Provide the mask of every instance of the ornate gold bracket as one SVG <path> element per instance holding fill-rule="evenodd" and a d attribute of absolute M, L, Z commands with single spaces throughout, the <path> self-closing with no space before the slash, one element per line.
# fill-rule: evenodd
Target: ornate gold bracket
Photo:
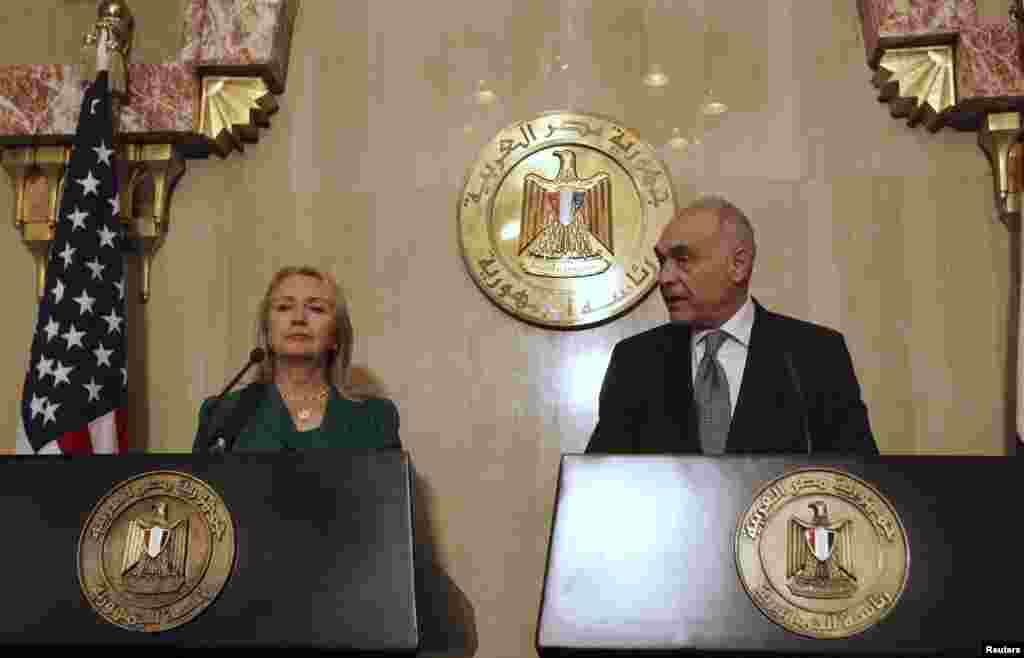
<path fill-rule="evenodd" d="M 150 276 L 153 257 L 165 239 L 169 229 L 171 197 L 176 186 L 186 169 L 185 161 L 177 150 L 170 144 L 127 144 L 122 147 L 119 162 L 119 189 L 123 200 L 122 212 L 128 237 L 128 245 L 136 247 L 142 259 L 141 302 L 148 301 L 150 293 Z"/>
<path fill-rule="evenodd" d="M 33 255 L 36 265 L 37 296 L 42 297 L 45 282 L 45 275 L 49 243 L 53 238 L 65 168 L 70 157 L 70 147 L 60 146 L 42 146 L 16 149 L 5 149 L 2 156 L 2 163 L 14 183 L 15 200 L 14 223 Z"/>
<path fill-rule="evenodd" d="M 1019 112 L 989 113 L 978 132 L 978 143 L 992 165 L 995 200 L 995 206 L 1003 223 L 1010 229 L 1015 229 L 1019 224 L 1021 207 L 1020 190 L 1020 150 L 1018 141 L 1021 135 L 1021 118 Z"/>
<path fill-rule="evenodd" d="M 116 150 L 119 193 L 122 200 L 120 214 L 127 235 L 126 248 L 130 251 L 138 251 L 142 259 L 143 278 L 140 295 L 142 302 L 148 301 L 150 294 L 150 274 L 153 257 L 167 235 L 171 196 L 176 185 L 185 171 L 185 160 L 171 144 L 124 144 Z M 66 146 L 41 146 L 4 149 L 2 163 L 14 183 L 15 191 L 15 225 L 36 261 L 37 295 L 43 294 L 49 245 L 53 238 L 66 167 L 69 161 L 71 148 Z"/>

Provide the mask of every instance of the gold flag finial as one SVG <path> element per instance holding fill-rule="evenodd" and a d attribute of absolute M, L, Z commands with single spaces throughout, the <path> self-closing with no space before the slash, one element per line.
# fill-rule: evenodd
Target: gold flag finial
<path fill-rule="evenodd" d="M 83 79 L 88 81 L 94 78 L 97 72 L 96 59 L 101 34 L 105 32 L 111 57 L 109 77 L 111 91 L 117 94 L 126 94 L 128 87 L 128 65 L 133 38 L 134 18 L 125 0 L 102 0 L 97 6 L 97 18 L 89 32 L 85 35 L 81 54 Z"/>

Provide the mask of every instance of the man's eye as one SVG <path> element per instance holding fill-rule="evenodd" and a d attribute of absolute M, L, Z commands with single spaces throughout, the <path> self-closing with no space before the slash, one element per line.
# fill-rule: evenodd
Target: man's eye
<path fill-rule="evenodd" d="M 324 307 L 314 306 L 309 308 L 313 311 L 317 313 L 321 313 L 325 312 L 326 309 Z"/>
<path fill-rule="evenodd" d="M 278 305 L 274 307 L 274 310 L 277 311 L 281 312 L 286 311 L 290 309 L 290 306 L 286 305 Z"/>

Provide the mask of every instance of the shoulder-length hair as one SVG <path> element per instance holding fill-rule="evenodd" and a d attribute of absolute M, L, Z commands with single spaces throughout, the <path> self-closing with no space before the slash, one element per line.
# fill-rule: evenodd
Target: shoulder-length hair
<path fill-rule="evenodd" d="M 276 272 L 270 281 L 260 305 L 257 321 L 257 344 L 266 351 L 267 357 L 260 365 L 258 380 L 267 383 L 274 382 L 275 357 L 270 344 L 270 317 L 272 296 L 278 285 L 286 278 L 295 275 L 309 276 L 326 283 L 332 288 L 335 298 L 335 325 L 338 348 L 328 351 L 326 366 L 328 381 L 337 388 L 340 395 L 347 399 L 357 401 L 365 400 L 369 395 L 350 383 L 350 373 L 353 350 L 354 334 L 345 296 L 335 278 L 327 272 L 311 266 L 286 266 Z"/>

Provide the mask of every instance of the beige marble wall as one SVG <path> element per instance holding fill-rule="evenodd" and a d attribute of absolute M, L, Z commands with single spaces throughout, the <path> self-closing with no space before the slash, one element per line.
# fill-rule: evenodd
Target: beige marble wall
<path fill-rule="evenodd" d="M 401 409 L 402 437 L 422 478 L 439 562 L 472 606 L 480 657 L 531 656 L 559 455 L 583 449 L 595 420 L 597 391 L 614 341 L 666 321 L 657 293 L 617 322 L 583 332 L 555 332 L 520 324 L 491 305 L 468 278 L 458 250 L 455 205 L 462 178 L 480 148 L 499 127 L 542 110 L 567 107 L 617 117 L 656 144 L 698 128 L 695 110 L 708 86 L 732 107 L 689 152 L 664 152 L 684 203 L 699 193 L 725 193 L 750 214 L 760 243 L 753 292 L 770 308 L 840 328 L 847 336 L 882 452 L 1004 454 L 1008 424 L 1011 269 L 1011 237 L 993 215 L 989 170 L 973 134 L 908 128 L 874 99 L 853 2 L 654 2 L 653 22 L 641 2 L 454 2 L 304 2 L 296 22 L 289 83 L 271 128 L 241 156 L 192 162 L 174 197 L 171 233 L 154 266 L 152 302 L 130 312 L 134 444 L 152 451 L 179 451 L 191 446 L 199 402 L 231 378 L 252 347 L 254 309 L 273 270 L 288 263 L 311 262 L 335 271 L 349 293 L 357 335 L 356 361 L 386 387 Z M 0 422 L 0 447 L 13 447 L 18 388 L 33 321 L 32 261 L 11 227 L 0 247 L 8 313 L 0 329 L 0 360 L 11 396 Z M 83 3 L 9 0 L 0 27 L 0 62 L 53 62 L 78 48 L 60 12 Z M 481 77 L 491 81 L 502 100 L 483 114 L 464 101 Z M 655 95 L 638 83 L 645 68 L 656 60 L 671 77 L 670 87 Z M 138 39 L 166 39 L 167 21 L 148 20 L 138 1 Z M 556 50 L 571 67 L 547 79 L 540 71 Z M 10 181 L 0 175 L 0 210 L 13 207 Z"/>

